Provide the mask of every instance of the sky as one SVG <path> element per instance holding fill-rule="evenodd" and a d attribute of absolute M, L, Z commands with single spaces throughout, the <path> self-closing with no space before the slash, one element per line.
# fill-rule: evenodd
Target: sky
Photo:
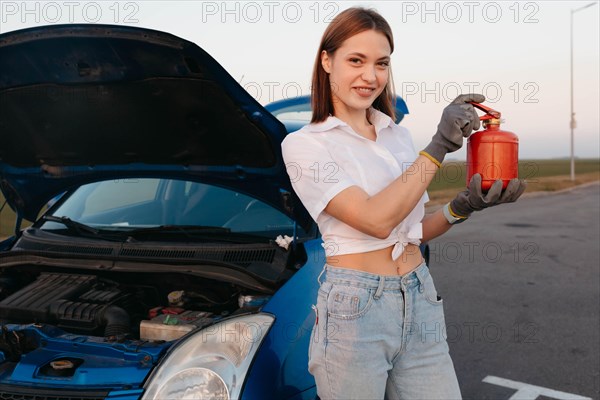
<path fill-rule="evenodd" d="M 137 26 L 164 31 L 194 42 L 209 53 L 251 94 L 262 104 L 310 92 L 310 76 L 320 38 L 329 21 L 343 9 L 356 5 L 374 8 L 387 19 L 393 30 L 395 45 L 391 63 L 396 92 L 406 100 L 410 111 L 401 124 L 410 129 L 417 151 L 426 146 L 435 132 L 443 109 L 459 93 L 477 92 L 486 95 L 486 104 L 502 113 L 504 129 L 519 135 L 519 158 L 524 159 L 570 157 L 570 11 L 594 2 L 594 6 L 574 12 L 573 44 L 575 131 L 575 156 L 581 158 L 600 158 L 600 114 L 599 25 L 600 5 L 595 1 L 384 1 L 377 2 L 325 1 L 12 1 L 0 0 L 0 33 L 34 26 L 64 23 L 104 23 Z M 466 154 L 464 147 L 449 157 L 464 161 Z"/>

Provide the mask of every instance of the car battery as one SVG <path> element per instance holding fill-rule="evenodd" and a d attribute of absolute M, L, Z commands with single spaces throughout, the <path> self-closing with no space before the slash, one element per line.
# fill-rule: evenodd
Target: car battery
<path fill-rule="evenodd" d="M 150 320 L 142 320 L 140 324 L 140 339 L 145 340 L 159 340 L 170 341 L 178 339 L 193 330 L 203 326 L 212 321 L 210 312 L 186 311 L 176 314 L 167 313 L 158 315 Z"/>

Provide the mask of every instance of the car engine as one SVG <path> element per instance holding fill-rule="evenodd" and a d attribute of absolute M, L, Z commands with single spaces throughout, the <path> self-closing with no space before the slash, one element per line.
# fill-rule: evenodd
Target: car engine
<path fill-rule="evenodd" d="M 111 274 L 67 273 L 60 271 L 28 271 L 21 268 L 18 274 L 6 271 L 0 279 L 0 324 L 50 324 L 71 333 L 105 337 L 109 339 L 128 338 L 149 341 L 168 341 L 177 339 L 189 332 L 231 314 L 255 309 L 265 303 L 271 297 L 264 294 L 253 294 L 233 284 L 179 274 L 139 274 L 115 273 Z"/>

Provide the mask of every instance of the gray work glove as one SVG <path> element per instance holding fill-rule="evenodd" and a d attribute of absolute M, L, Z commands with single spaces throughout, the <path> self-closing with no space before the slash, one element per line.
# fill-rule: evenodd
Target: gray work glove
<path fill-rule="evenodd" d="M 490 188 L 486 195 L 482 193 L 481 185 L 482 179 L 480 174 L 474 174 L 471 179 L 467 190 L 459 193 L 450 204 L 451 210 L 457 215 L 463 217 L 468 217 L 474 211 L 479 211 L 489 207 L 504 203 L 515 202 L 525 190 L 527 185 L 525 181 L 517 178 L 510 180 L 505 190 L 502 192 L 502 180 L 496 180 Z"/>
<path fill-rule="evenodd" d="M 472 104 L 467 102 L 475 102 L 480 103 L 486 100 L 482 94 L 465 94 L 460 95 L 447 106 L 444 109 L 436 134 L 432 137 L 432 141 L 426 147 L 422 152 L 436 160 L 439 167 L 440 166 L 446 154 L 457 150 L 462 147 L 464 137 L 468 137 L 473 130 L 478 130 L 480 126 L 480 120 Z"/>

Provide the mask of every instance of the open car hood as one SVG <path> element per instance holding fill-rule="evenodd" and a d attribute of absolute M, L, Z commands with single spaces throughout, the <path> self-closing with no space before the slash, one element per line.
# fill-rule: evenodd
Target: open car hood
<path fill-rule="evenodd" d="M 280 144 L 286 134 L 285 127 L 253 98 L 208 54 L 195 44 L 172 35 L 152 30 L 124 26 L 75 24 L 46 26 L 0 34 L 0 187 L 13 210 L 28 220 L 34 220 L 47 201 L 65 190 L 94 181 L 132 177 L 164 177 L 196 180 L 229 188 L 257 198 L 281 210 L 308 230 L 313 221 L 293 193 L 282 158 Z"/>

